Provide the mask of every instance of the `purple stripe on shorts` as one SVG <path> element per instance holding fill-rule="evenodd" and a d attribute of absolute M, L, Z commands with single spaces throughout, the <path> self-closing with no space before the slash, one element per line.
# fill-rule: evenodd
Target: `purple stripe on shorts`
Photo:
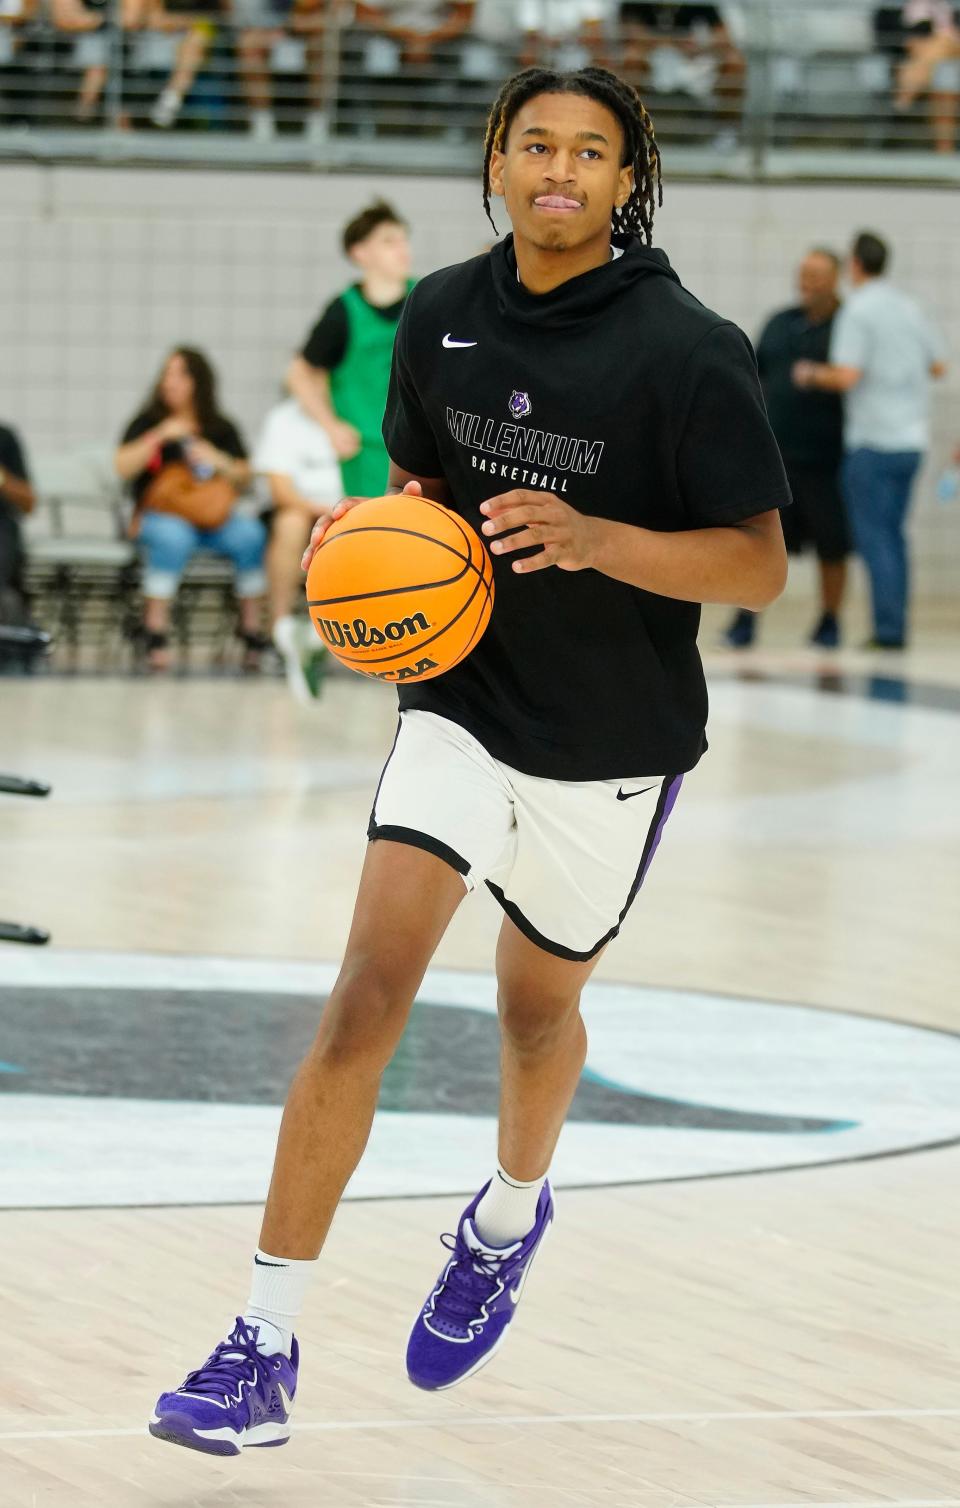
<path fill-rule="evenodd" d="M 641 887 L 659 845 L 665 825 L 673 809 L 683 781 L 683 774 L 675 777 L 667 789 L 660 817 L 650 843 L 637 883 L 637 889 Z"/>

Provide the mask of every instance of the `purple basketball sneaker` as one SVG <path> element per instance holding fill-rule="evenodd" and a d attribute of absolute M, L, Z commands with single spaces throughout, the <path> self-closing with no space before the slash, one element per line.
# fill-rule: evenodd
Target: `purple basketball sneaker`
<path fill-rule="evenodd" d="M 479 1203 L 489 1185 L 485 1185 L 463 1213 L 456 1237 L 447 1234 L 440 1239 L 452 1254 L 422 1310 L 411 1333 L 407 1351 L 407 1375 L 416 1386 L 430 1391 L 449 1388 L 475 1373 L 490 1360 L 506 1336 L 535 1255 L 555 1213 L 549 1183 L 545 1183 L 539 1199 L 534 1227 L 523 1240 L 501 1250 L 484 1247 L 472 1223 Z"/>
<path fill-rule="evenodd" d="M 257 1350 L 258 1326 L 250 1326 L 239 1316 L 232 1334 L 217 1347 L 201 1368 L 190 1373 L 177 1391 L 161 1394 L 149 1426 L 150 1435 L 188 1448 L 217 1455 L 236 1455 L 245 1447 L 282 1445 L 290 1438 L 289 1417 L 296 1391 L 299 1355 L 297 1340 L 293 1338 L 290 1358 L 281 1352 L 267 1357 Z"/>

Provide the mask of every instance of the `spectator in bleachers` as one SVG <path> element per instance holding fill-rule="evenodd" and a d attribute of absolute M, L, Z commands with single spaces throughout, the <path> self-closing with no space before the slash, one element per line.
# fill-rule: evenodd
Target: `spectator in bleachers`
<path fill-rule="evenodd" d="M 268 595 L 273 643 L 284 660 L 289 684 L 302 701 L 316 692 L 317 682 L 312 672 L 321 647 L 310 625 L 294 618 L 293 607 L 303 596 L 303 574 L 300 563 L 316 518 L 329 514 L 344 491 L 336 454 L 326 430 L 306 413 L 295 399 L 289 398 L 275 406 L 267 416 L 253 458 L 254 471 L 267 479 L 272 507 L 267 558 Z"/>
<path fill-rule="evenodd" d="M 250 134 L 254 140 L 267 141 L 274 137 L 276 126 L 273 110 L 273 94 L 270 71 L 274 51 L 285 39 L 292 38 L 302 41 L 311 104 L 304 133 L 314 145 L 322 145 L 329 135 L 331 102 L 328 98 L 324 53 L 327 42 L 327 28 L 331 21 L 329 0 L 232 0 L 232 18 L 238 30 L 237 54 L 244 95 L 249 114 Z"/>
<path fill-rule="evenodd" d="M 832 252 L 820 248 L 810 251 L 800 265 L 797 280 L 800 303 L 774 314 L 764 326 L 756 350 L 758 369 L 771 426 L 782 454 L 794 502 L 781 516 L 788 551 L 797 555 L 812 543 L 819 560 L 821 615 L 809 638 L 814 646 L 835 649 L 840 641 L 839 622 L 850 546 L 840 479 L 842 456 L 842 401 L 839 394 L 800 389 L 793 382 L 793 367 L 800 359 L 827 362 L 833 325 L 839 308 L 838 287 L 840 260 Z M 724 636 L 731 647 L 744 648 L 753 642 L 759 615 L 742 609 L 734 617 Z"/>
<path fill-rule="evenodd" d="M 464 35 L 460 51 L 456 84 L 458 108 L 464 117 L 474 114 L 485 122 L 491 97 L 495 94 L 504 76 L 516 70 L 518 59 L 518 14 L 510 0 L 475 0 L 468 31 Z"/>
<path fill-rule="evenodd" d="M 86 125 L 92 123 L 98 111 L 108 75 L 109 55 L 109 34 L 107 29 L 108 0 L 51 0 L 51 19 L 56 30 L 72 35 L 76 39 L 71 63 L 82 70 L 81 83 L 73 110 L 73 116 L 77 123 Z"/>
<path fill-rule="evenodd" d="M 905 525 L 914 482 L 930 442 L 930 379 L 945 375 L 943 340 L 916 303 L 893 286 L 885 276 L 889 255 L 885 241 L 866 231 L 856 237 L 847 269 L 853 289 L 834 324 L 828 363 L 801 359 L 794 367 L 794 380 L 801 389 L 845 395 L 843 486 L 855 545 L 869 573 L 873 614 L 873 635 L 867 647 L 898 650 L 906 645 L 909 578 Z"/>
<path fill-rule="evenodd" d="M 23 118 L 29 115 L 29 89 L 18 68 L 18 55 L 21 50 L 24 29 L 35 17 L 38 7 L 38 0 L 4 0 L 0 7 L 0 118 Z"/>
<path fill-rule="evenodd" d="M 156 670 L 168 668 L 170 608 L 183 572 L 191 557 L 202 549 L 229 558 L 236 568 L 240 613 L 238 634 L 245 647 L 247 668 L 254 669 L 267 642 L 261 632 L 266 530 L 262 522 L 235 509 L 239 494 L 251 481 L 251 470 L 242 436 L 236 425 L 219 410 L 214 370 L 205 356 L 197 350 L 180 346 L 171 353 L 149 398 L 128 425 L 115 455 L 115 471 L 129 484 L 135 508 L 130 531 L 145 557 L 144 594 L 144 636 L 149 665 Z"/>
<path fill-rule="evenodd" d="M 35 498 L 22 445 L 16 430 L 0 423 L 0 623 L 20 625 L 26 621 L 26 598 L 23 576 L 25 559 L 20 520 L 34 509 Z"/>
<path fill-rule="evenodd" d="M 606 45 L 606 26 L 610 13 L 610 0 L 520 0 L 514 13 L 521 36 L 519 60 L 524 67 L 545 65 L 562 70 L 574 70 L 581 67 L 603 63 Z"/>
<path fill-rule="evenodd" d="M 381 431 L 395 334 L 405 300 L 411 288 L 409 239 L 406 226 L 392 206 L 379 200 L 360 212 L 343 230 L 342 244 L 345 254 L 361 272 L 361 279 L 330 303 L 311 332 L 301 353 L 292 360 L 287 372 L 287 387 L 305 413 L 325 430 L 341 463 L 344 489 L 347 495 L 378 496 L 386 490 L 389 462 Z"/>
<path fill-rule="evenodd" d="M 622 44 L 621 71 L 642 93 L 685 94 L 699 104 L 709 106 L 720 130 L 713 144 L 721 149 L 734 145 L 741 121 L 746 70 L 745 58 L 735 43 L 719 6 L 686 0 L 674 0 L 670 3 L 643 3 L 639 0 L 623 0 L 618 11 Z"/>
<path fill-rule="evenodd" d="M 154 71 L 155 67 L 166 69 L 169 65 L 169 41 L 175 44 L 170 76 L 149 110 L 151 124 L 163 130 L 173 126 L 216 35 L 215 19 L 221 7 L 220 0 L 126 0 L 125 25 L 129 30 L 140 33 L 133 51 L 132 71 L 138 72 Z"/>
<path fill-rule="evenodd" d="M 364 48 L 364 72 L 375 77 L 403 78 L 402 68 L 412 69 L 412 83 L 433 62 L 436 53 L 464 36 L 473 20 L 475 0 L 379 0 L 374 4 L 358 0 L 355 15 L 356 24 L 370 34 Z"/>
<path fill-rule="evenodd" d="M 936 152 L 949 153 L 955 151 L 960 104 L 960 14 L 947 0 L 908 0 L 902 5 L 881 7 L 875 12 L 874 23 L 878 44 L 897 58 L 895 107 L 901 111 L 909 110 L 920 97 L 927 95 L 931 131 Z"/>

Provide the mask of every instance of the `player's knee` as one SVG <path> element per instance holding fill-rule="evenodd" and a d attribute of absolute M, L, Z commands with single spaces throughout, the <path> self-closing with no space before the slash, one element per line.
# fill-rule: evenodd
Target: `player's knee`
<path fill-rule="evenodd" d="M 498 996 L 498 1005 L 501 1033 L 515 1052 L 532 1057 L 548 1055 L 566 1042 L 581 1029 L 579 1010 L 579 997 L 560 999 L 501 990 Z"/>
<path fill-rule="evenodd" d="M 316 1040 L 316 1050 L 326 1065 L 353 1065 L 382 1071 L 390 1060 L 404 1028 L 412 1002 L 407 990 L 372 966 L 341 976 L 327 1003 Z"/>

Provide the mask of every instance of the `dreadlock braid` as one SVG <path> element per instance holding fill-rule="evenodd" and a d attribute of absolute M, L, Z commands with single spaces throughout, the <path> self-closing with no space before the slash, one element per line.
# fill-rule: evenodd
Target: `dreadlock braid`
<path fill-rule="evenodd" d="M 655 208 L 662 204 L 661 158 L 652 120 L 637 90 L 607 69 L 592 66 L 570 73 L 535 67 L 515 74 L 502 87 L 489 113 L 485 137 L 483 169 L 483 206 L 496 233 L 490 205 L 490 168 L 493 152 L 502 150 L 517 111 L 529 100 L 542 93 L 573 93 L 583 95 L 607 107 L 619 122 L 624 136 L 624 153 L 621 165 L 633 167 L 634 185 L 627 203 L 613 211 L 612 229 L 617 234 L 638 236 L 650 246 Z"/>

